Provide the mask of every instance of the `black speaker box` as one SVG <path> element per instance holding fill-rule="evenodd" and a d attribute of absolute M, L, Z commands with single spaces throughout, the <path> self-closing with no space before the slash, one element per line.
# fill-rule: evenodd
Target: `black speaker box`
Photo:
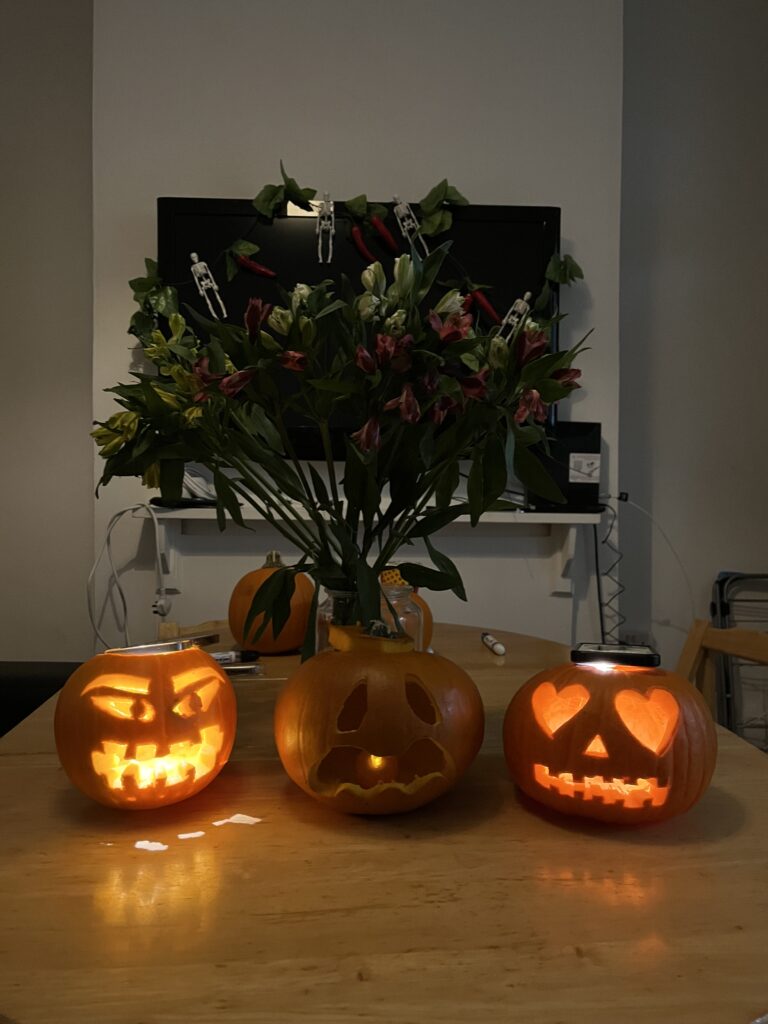
<path fill-rule="evenodd" d="M 561 421 L 547 427 L 549 453 L 543 444 L 535 446 L 532 450 L 539 458 L 565 498 L 565 505 L 545 499 L 526 488 L 525 499 L 527 508 L 533 511 L 566 512 L 570 511 L 585 512 L 600 511 L 599 499 L 601 464 L 601 424 L 595 423 Z"/>

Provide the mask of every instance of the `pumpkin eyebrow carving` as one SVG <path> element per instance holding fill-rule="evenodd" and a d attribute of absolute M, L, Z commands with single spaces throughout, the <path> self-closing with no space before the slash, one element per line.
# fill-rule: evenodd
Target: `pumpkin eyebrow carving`
<path fill-rule="evenodd" d="M 82 696 L 93 690 L 108 690 L 130 694 L 148 695 L 150 688 L 151 681 L 148 677 L 133 676 L 118 674 L 107 674 L 98 677 L 86 685 L 82 691 Z"/>

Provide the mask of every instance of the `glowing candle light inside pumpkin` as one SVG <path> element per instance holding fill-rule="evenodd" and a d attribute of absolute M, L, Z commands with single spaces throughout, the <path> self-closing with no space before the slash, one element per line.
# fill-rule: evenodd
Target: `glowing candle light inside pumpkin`
<path fill-rule="evenodd" d="M 381 782 L 391 782 L 397 778 L 398 762 L 397 757 L 393 756 L 370 754 L 363 752 L 358 760 L 358 769 L 362 780 L 369 784 L 375 784 Z"/>

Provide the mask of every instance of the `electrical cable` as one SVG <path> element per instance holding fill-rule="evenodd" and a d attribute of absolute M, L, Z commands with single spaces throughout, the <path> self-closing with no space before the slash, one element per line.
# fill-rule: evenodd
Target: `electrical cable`
<path fill-rule="evenodd" d="M 119 597 L 122 610 L 122 623 L 116 613 L 117 625 L 123 634 L 124 646 L 129 647 L 131 643 L 128 628 L 128 608 L 126 598 L 112 554 L 112 532 L 124 516 L 142 509 L 146 510 L 153 524 L 155 546 L 156 596 L 152 606 L 153 612 L 164 618 L 169 612 L 171 605 L 164 585 L 159 530 L 159 522 L 155 511 L 149 504 L 141 502 L 118 511 L 110 519 L 107 527 L 104 541 L 89 573 L 86 585 L 86 595 L 89 618 L 97 641 L 107 649 L 111 646 L 104 637 L 98 627 L 95 610 L 95 576 L 99 565 L 106 552 L 112 583 Z"/>

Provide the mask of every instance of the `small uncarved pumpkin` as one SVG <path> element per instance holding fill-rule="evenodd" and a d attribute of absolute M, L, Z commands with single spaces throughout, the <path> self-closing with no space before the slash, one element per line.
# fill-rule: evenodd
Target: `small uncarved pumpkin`
<path fill-rule="evenodd" d="M 666 819 L 689 809 L 705 792 L 714 769 L 717 746 L 715 728 L 705 701 L 684 677 L 655 668 L 566 664 L 537 674 L 520 689 L 509 704 L 504 723 L 504 749 L 512 779 L 532 798 L 563 813 L 622 823 L 642 823 Z"/>
<path fill-rule="evenodd" d="M 174 803 L 196 794 L 211 782 L 227 762 L 234 742 L 236 729 L 236 700 L 231 683 L 214 659 L 196 647 L 180 650 L 160 645 L 154 648 L 105 652 L 92 658 L 73 673 L 59 694 L 54 721 L 55 740 L 61 763 L 72 782 L 85 794 L 102 803 L 126 809 L 148 809 Z"/>
<path fill-rule="evenodd" d="M 483 705 L 474 683 L 462 669 L 444 657 L 414 651 L 410 637 L 376 638 L 364 635 L 360 627 L 330 627 L 330 639 L 335 649 L 322 652 L 305 662 L 290 678 L 278 698 L 275 715 L 275 738 L 281 761 L 291 779 L 314 799 L 346 813 L 383 814 L 407 811 L 423 805 L 450 789 L 471 764 L 481 745 L 484 728 Z"/>
<path fill-rule="evenodd" d="M 230 599 L 228 617 L 230 629 L 238 645 L 245 650 L 251 650 L 266 654 L 283 653 L 296 650 L 302 646 L 309 621 L 314 593 L 314 587 L 311 581 L 304 573 L 295 574 L 295 588 L 291 601 L 291 615 L 279 633 L 275 635 L 271 622 L 258 639 L 253 639 L 264 618 L 263 613 L 256 617 L 247 638 L 245 634 L 245 626 L 254 596 L 273 573 L 283 566 L 278 552 L 274 551 L 269 553 L 263 566 L 246 574 L 236 583 Z"/>
<path fill-rule="evenodd" d="M 422 613 L 423 631 L 422 642 L 425 649 L 430 646 L 433 634 L 433 617 L 430 607 L 419 591 L 417 587 L 413 587 L 413 592 L 410 599 L 421 608 Z M 380 581 L 383 586 L 409 586 L 396 566 L 388 566 L 380 575 Z"/>

